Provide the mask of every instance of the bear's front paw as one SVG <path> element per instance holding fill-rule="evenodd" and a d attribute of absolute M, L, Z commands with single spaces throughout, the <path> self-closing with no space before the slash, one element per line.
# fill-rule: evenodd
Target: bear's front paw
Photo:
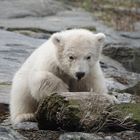
<path fill-rule="evenodd" d="M 25 114 L 21 114 L 17 116 L 13 122 L 14 125 L 15 123 L 15 125 L 22 122 L 31 121 L 36 121 L 35 117 L 33 113 L 29 113 Z"/>
<path fill-rule="evenodd" d="M 120 104 L 120 101 L 113 95 L 105 94 L 107 95 L 105 95 L 110 104 Z"/>

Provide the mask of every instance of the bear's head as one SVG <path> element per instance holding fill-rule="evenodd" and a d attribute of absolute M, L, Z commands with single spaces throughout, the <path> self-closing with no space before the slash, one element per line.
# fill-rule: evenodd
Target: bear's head
<path fill-rule="evenodd" d="M 85 77 L 90 74 L 93 68 L 99 61 L 99 59 L 104 41 L 105 39 L 105 35 L 102 33 L 94 34 L 91 32 L 87 30 L 83 29 L 71 29 L 73 30 L 68 30 L 56 33 L 53 35 L 52 35 L 51 39 L 56 48 L 56 55 L 58 62 L 60 68 L 66 73 L 73 78 L 79 80 Z"/>

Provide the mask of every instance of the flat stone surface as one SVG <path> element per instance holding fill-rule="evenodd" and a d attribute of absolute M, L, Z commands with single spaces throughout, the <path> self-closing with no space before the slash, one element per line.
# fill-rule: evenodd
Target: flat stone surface
<path fill-rule="evenodd" d="M 2 30 L 0 30 L 0 102 L 4 103 L 8 103 L 9 99 L 9 97 L 10 85 L 14 74 L 25 60 L 30 54 L 34 49 L 44 42 L 46 41 L 44 40 L 31 38 L 26 36 L 15 33 Z"/>
<path fill-rule="evenodd" d="M 0 19 L 0 26 L 1 28 L 10 29 L 17 29 L 26 28 L 31 29 L 35 28 L 44 30 L 45 31 L 54 32 L 62 30 L 69 28 L 84 27 L 94 27 L 94 23 L 91 14 L 80 9 L 71 7 L 70 4 L 65 4 L 61 2 L 63 1 L 50 0 L 44 1 L 46 0 L 39 0 L 41 1 L 35 0 L 24 1 L 20 0 L 13 0 L 12 2 L 9 0 L 4 0 L 6 1 L 1 0 L 0 3 L 0 14 L 1 12 Z M 8 8 L 3 8 L 6 7 Z"/>
<path fill-rule="evenodd" d="M 70 6 L 67 6 L 61 3 L 56 0 L 46 0 L 48 1 L 42 0 L 30 0 L 26 1 L 20 0 L 12 0 L 12 3 L 11 0 L 0 0 L 0 18 L 22 18 L 31 16 L 35 16 L 39 17 L 46 16 L 51 14 L 55 14 L 59 11 L 63 11 L 65 9 L 70 8 Z"/>
<path fill-rule="evenodd" d="M 6 19 L 0 20 L 0 26 L 8 30 L 23 29 L 41 29 L 45 32 L 55 32 L 60 31 L 65 29 L 74 28 L 93 28 L 94 30 L 94 21 L 90 13 L 86 12 L 83 11 L 79 9 L 77 9 L 70 11 L 66 11 L 60 12 L 55 15 L 53 15 L 42 17 L 34 17 L 18 18 Z"/>
<path fill-rule="evenodd" d="M 2 30 L 0 30 L 0 69 L 0 83 L 6 83 L 10 81 L 11 83 L 11 79 L 13 76 L 13 74 L 21 65 L 34 49 L 44 42 L 45 42 L 45 40 L 41 40 L 28 37 L 14 33 Z"/>

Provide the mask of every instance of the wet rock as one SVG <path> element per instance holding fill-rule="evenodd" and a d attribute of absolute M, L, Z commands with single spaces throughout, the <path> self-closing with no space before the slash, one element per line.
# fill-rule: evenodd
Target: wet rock
<path fill-rule="evenodd" d="M 0 126 L 0 139 L 3 140 L 20 140 L 18 139 L 23 140 L 28 140 L 26 138 L 21 135 L 17 132 L 8 127 L 6 127 Z"/>

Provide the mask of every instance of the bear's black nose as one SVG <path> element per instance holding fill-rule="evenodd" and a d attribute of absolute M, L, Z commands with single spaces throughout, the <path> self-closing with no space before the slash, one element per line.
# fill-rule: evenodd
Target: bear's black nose
<path fill-rule="evenodd" d="M 79 81 L 83 76 L 84 78 L 85 73 L 83 72 L 76 72 L 76 76 L 78 79 Z"/>

